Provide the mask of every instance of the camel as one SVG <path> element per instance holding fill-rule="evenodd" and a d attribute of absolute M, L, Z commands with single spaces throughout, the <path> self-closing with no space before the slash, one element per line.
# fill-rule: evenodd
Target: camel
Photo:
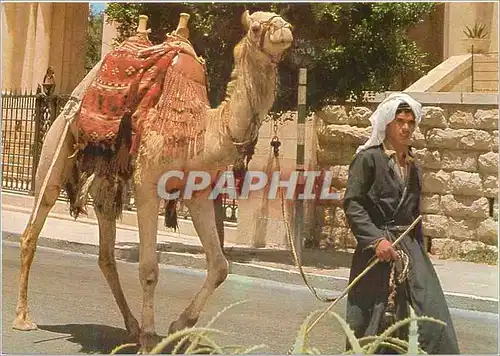
<path fill-rule="evenodd" d="M 168 139 L 154 131 L 153 126 L 161 120 L 160 104 L 166 95 L 164 91 L 155 108 L 150 108 L 141 116 L 153 116 L 142 128 L 140 144 L 134 156 L 133 174 L 139 233 L 139 277 L 143 292 L 141 323 L 133 316 L 120 285 L 114 254 L 117 215 L 100 208 L 94 203 L 99 229 L 99 251 L 98 264 L 107 281 L 124 319 L 125 326 L 130 335 L 139 342 L 142 350 L 148 352 L 158 341 L 154 318 L 154 295 L 159 276 L 159 271 L 156 251 L 159 198 L 157 192 L 160 175 L 170 170 L 180 169 L 185 171 L 205 169 L 211 171 L 234 164 L 243 170 L 250 158 L 258 136 L 258 132 L 275 99 L 277 66 L 284 53 L 291 45 L 293 38 L 290 24 L 277 14 L 266 12 L 250 13 L 246 10 L 241 17 L 246 34 L 234 48 L 234 65 L 231 80 L 228 86 L 225 100 L 215 109 L 205 108 L 202 122 L 204 126 L 202 147 L 186 153 L 187 148 L 175 156 L 164 154 Z M 21 268 L 18 300 L 13 328 L 20 330 L 33 330 L 37 327 L 30 317 L 27 298 L 29 273 L 34 258 L 38 237 L 48 214 L 58 198 L 62 187 L 71 183 L 79 155 L 74 153 L 79 141 L 79 131 L 75 121 L 68 122 L 60 115 L 51 127 L 43 144 L 40 163 L 37 169 L 35 189 L 35 207 L 20 241 L 21 253 Z M 207 276 L 201 288 L 178 318 L 170 324 L 168 334 L 195 325 L 204 306 L 216 288 L 224 282 L 228 273 L 228 262 L 223 253 L 219 239 L 213 201 L 206 198 L 210 190 L 205 190 L 184 201 L 190 212 L 193 223 L 206 254 Z M 110 190 L 103 180 L 93 174 L 84 176 L 83 182 L 79 182 L 79 196 L 89 194 L 95 198 L 100 192 Z M 96 74 L 99 63 L 72 94 L 76 99 L 81 98 Z M 80 109 L 76 100 L 64 109 L 74 116 Z M 176 181 L 165 188 L 170 191 L 182 190 L 183 181 Z M 109 195 L 102 195 L 100 204 L 104 206 L 112 199 Z"/>

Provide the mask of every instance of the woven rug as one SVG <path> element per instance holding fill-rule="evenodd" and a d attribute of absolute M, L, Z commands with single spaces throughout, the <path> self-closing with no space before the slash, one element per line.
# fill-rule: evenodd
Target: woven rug
<path fill-rule="evenodd" d="M 197 154 L 203 149 L 203 138 L 205 131 L 205 119 L 209 105 L 207 93 L 206 68 L 203 61 L 198 58 L 189 42 L 176 36 L 168 36 L 162 44 L 153 46 L 145 35 L 137 35 L 128 39 L 118 48 L 107 54 L 96 77 L 83 95 L 80 112 L 76 120 L 78 128 L 77 162 L 71 176 L 65 187 L 69 197 L 71 214 L 76 217 L 85 210 L 86 198 L 92 180 L 96 178 L 104 178 L 94 199 L 94 206 L 109 216 L 117 217 L 121 212 L 126 193 L 126 186 L 132 175 L 132 158 L 141 146 L 141 136 L 146 142 L 149 136 L 161 137 L 160 144 L 153 150 L 161 155 L 183 158 Z"/>
<path fill-rule="evenodd" d="M 87 156 L 114 156 L 120 148 L 120 128 L 131 130 L 131 139 L 127 147 L 128 153 L 135 153 L 139 145 L 139 139 L 144 131 L 156 133 L 164 137 L 165 155 L 179 157 L 188 149 L 190 155 L 198 153 L 202 149 L 205 126 L 204 118 L 209 107 L 207 92 L 206 67 L 196 56 L 190 43 L 175 36 L 168 36 L 165 42 L 154 47 L 145 35 L 137 35 L 128 39 L 118 48 L 107 54 L 98 74 L 84 95 L 78 120 L 80 150 L 86 150 Z"/>

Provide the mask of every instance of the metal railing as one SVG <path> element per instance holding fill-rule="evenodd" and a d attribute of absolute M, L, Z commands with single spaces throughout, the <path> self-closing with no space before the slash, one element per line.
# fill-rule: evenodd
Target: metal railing
<path fill-rule="evenodd" d="M 34 190 L 34 179 L 43 141 L 50 127 L 68 99 L 69 95 L 64 95 L 44 97 L 43 95 L 25 91 L 25 92 L 15 91 L 11 92 L 2 92 L 1 102 L 2 108 L 2 189 L 32 195 Z"/>
<path fill-rule="evenodd" d="M 44 139 L 50 127 L 63 108 L 69 98 L 69 95 L 44 95 L 40 93 L 13 91 L 3 91 L 1 98 L 2 122 L 2 189 L 9 192 L 27 195 L 34 195 L 35 177 Z M 223 196 L 222 200 L 225 222 L 237 222 L 238 205 L 236 200 Z M 133 187 L 131 183 L 128 200 L 124 205 L 124 210 L 136 211 L 133 191 Z M 180 202 L 177 207 L 179 217 L 190 219 L 190 214 Z M 67 201 L 68 199 L 63 190 L 58 200 Z M 89 202 L 91 205 L 93 199 L 89 198 Z M 160 210 L 159 214 L 164 213 Z"/>

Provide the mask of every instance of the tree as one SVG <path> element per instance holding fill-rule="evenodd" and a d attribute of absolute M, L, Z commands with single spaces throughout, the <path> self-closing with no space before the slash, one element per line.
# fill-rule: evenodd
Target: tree
<path fill-rule="evenodd" d="M 119 24 L 120 41 L 131 35 L 135 29 L 139 13 L 150 17 L 149 25 L 152 30 L 150 37 L 153 43 L 161 43 L 166 34 L 175 29 L 181 11 L 191 14 L 189 25 L 191 35 L 190 39 L 198 53 L 206 59 L 209 76 L 209 97 L 212 105 L 217 105 L 223 98 L 232 67 L 232 48 L 244 34 L 240 22 L 240 17 L 244 10 L 257 11 L 275 11 L 294 25 L 295 44 L 281 64 L 279 70 L 280 85 L 275 107 L 276 111 L 296 107 L 298 69 L 305 66 L 308 70 L 308 82 L 307 101 L 309 110 L 314 110 L 330 102 L 341 102 L 350 98 L 361 99 L 365 91 L 382 91 L 394 89 L 394 83 L 402 75 L 421 75 L 426 67 L 425 55 L 407 35 L 407 30 L 421 21 L 434 10 L 434 3 L 311 3 L 175 3 L 171 4 L 153 3 L 110 3 L 105 11 L 109 19 Z"/>
<path fill-rule="evenodd" d="M 85 68 L 87 72 L 91 70 L 99 61 L 101 57 L 101 50 L 103 27 L 103 13 L 98 13 L 94 5 L 90 4 L 90 8 L 89 15 L 87 33 L 87 43 L 85 55 Z"/>

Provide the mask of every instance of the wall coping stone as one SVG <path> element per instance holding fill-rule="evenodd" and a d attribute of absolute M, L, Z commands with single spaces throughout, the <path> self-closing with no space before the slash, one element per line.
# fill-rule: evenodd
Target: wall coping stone
<path fill-rule="evenodd" d="M 432 105 L 450 104 L 486 105 L 497 106 L 499 105 L 499 95 L 491 93 L 460 92 L 404 92 L 412 97 L 424 105 L 434 104 Z M 365 103 L 380 103 L 388 96 L 395 92 L 390 91 L 382 93 L 378 93 L 374 95 L 366 97 Z"/>

